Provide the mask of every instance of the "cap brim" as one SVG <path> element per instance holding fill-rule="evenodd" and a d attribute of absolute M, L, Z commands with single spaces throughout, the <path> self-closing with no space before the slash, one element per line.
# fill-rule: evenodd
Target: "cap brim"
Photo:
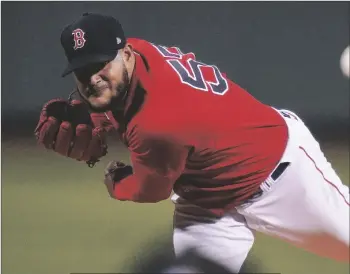
<path fill-rule="evenodd" d="M 102 62 L 111 61 L 116 57 L 117 53 L 113 53 L 115 54 L 105 55 L 107 54 L 102 55 L 98 55 L 82 56 L 79 58 L 72 60 L 64 71 L 63 70 L 62 77 L 64 77 L 71 73 L 75 70 L 81 68 L 90 64 Z"/>

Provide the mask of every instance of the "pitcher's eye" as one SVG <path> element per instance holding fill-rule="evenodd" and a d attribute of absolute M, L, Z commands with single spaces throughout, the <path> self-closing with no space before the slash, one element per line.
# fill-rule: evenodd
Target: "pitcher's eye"
<path fill-rule="evenodd" d="M 74 71 L 74 72 L 76 76 L 79 81 L 85 84 L 89 83 L 91 76 L 97 73 L 105 67 L 109 62 L 110 61 L 104 61 L 106 62 L 93 63 L 78 69 Z"/>

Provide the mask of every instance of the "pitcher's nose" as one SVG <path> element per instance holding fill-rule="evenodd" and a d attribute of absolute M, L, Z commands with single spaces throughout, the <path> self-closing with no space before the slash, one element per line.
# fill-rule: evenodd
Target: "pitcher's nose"
<path fill-rule="evenodd" d="M 92 86 L 96 86 L 98 83 L 102 81 L 102 78 L 97 74 L 95 74 L 91 76 L 90 79 L 90 83 Z"/>

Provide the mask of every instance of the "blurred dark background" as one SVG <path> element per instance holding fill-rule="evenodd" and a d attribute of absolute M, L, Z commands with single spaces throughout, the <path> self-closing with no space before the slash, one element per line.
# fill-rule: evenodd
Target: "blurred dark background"
<path fill-rule="evenodd" d="M 349 2 L 89 2 L 1 2 L 1 59 L 2 155 L 1 159 L 2 247 L 2 274 L 38 273 L 103 273 L 135 271 L 147 263 L 145 256 L 152 256 L 156 250 L 163 254 L 170 251 L 173 207 L 170 201 L 153 204 L 135 204 L 110 200 L 102 183 L 104 166 L 111 160 L 130 161 L 126 149 L 113 143 L 108 155 L 91 170 L 85 165 L 37 147 L 33 134 L 42 104 L 55 97 L 67 97 L 73 87 L 72 77 L 60 78 L 67 61 L 60 44 L 61 30 L 84 12 L 95 12 L 113 15 L 122 22 L 127 36 L 142 38 L 158 44 L 180 47 L 184 52 L 193 51 L 199 60 L 209 64 L 215 64 L 233 80 L 266 104 L 295 111 L 304 119 L 322 144 L 325 152 L 346 185 L 349 181 L 349 79 L 342 75 L 339 62 L 342 52 L 349 44 Z M 281 242 L 258 234 L 248 259 L 254 258 L 260 272 L 291 274 L 297 273 L 342 274 L 349 273 L 349 266 L 322 259 Z M 164 251 L 162 241 L 167 243 Z"/>
<path fill-rule="evenodd" d="M 15 119 L 28 120 L 25 124 L 32 126 L 43 103 L 54 97 L 67 97 L 73 86 L 72 77 L 62 78 L 60 76 L 66 62 L 60 43 L 60 35 L 62 28 L 86 11 L 104 13 L 117 17 L 123 25 L 127 36 L 142 38 L 159 44 L 179 46 L 184 52 L 191 51 L 196 53 L 198 59 L 211 64 L 215 64 L 231 78 L 260 100 L 277 107 L 292 109 L 307 120 L 315 130 L 324 127 L 324 134 L 338 135 L 343 134 L 347 127 L 349 115 L 349 80 L 341 74 L 339 63 L 341 53 L 349 43 L 349 2 L 104 2 L 67 2 L 2 2 L 2 122 L 5 135 L 11 130 L 28 129 L 13 128 L 11 121 Z"/>

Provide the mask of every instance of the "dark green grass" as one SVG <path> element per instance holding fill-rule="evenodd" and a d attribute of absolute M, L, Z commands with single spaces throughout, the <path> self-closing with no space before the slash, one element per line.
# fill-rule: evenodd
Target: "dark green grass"
<path fill-rule="evenodd" d="M 128 162 L 128 155 L 124 149 L 115 147 L 111 148 L 109 155 L 92 170 L 83 164 L 37 148 L 24 139 L 2 143 L 2 274 L 33 273 L 37 274 L 83 272 L 132 272 L 132 266 L 142 264 L 145 256 L 149 256 L 159 242 L 171 242 L 172 216 L 173 207 L 170 201 L 165 201 L 158 204 L 136 204 L 128 202 L 118 202 L 109 198 L 102 182 L 103 168 L 111 158 L 118 158 Z M 278 240 L 259 235 L 249 258 L 259 258 L 260 270 L 267 272 L 279 272 L 284 274 L 307 273 L 330 274 L 349 273 L 349 266 L 329 261 L 296 249 Z M 326 153 L 344 181 L 348 184 L 349 172 L 349 164 L 348 147 L 335 147 L 328 144 Z"/>

